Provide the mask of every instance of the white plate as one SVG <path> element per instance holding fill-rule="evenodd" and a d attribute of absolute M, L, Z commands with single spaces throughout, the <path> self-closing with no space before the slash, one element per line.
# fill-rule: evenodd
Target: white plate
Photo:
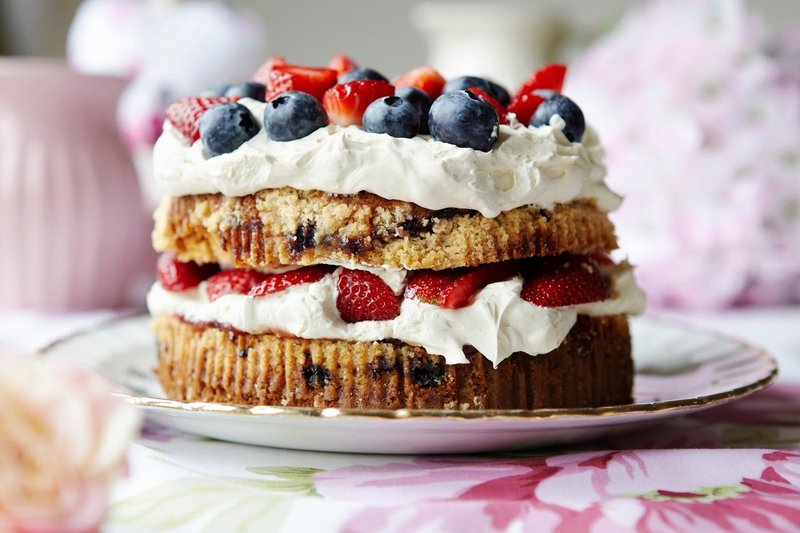
<path fill-rule="evenodd" d="M 148 328 L 149 317 L 138 316 L 114 322 L 55 344 L 45 351 L 48 357 L 67 359 L 91 366 L 132 393 L 121 396 L 145 410 L 149 416 L 183 431 L 241 443 L 310 450 L 373 453 L 460 453 L 519 449 L 583 441 L 648 428 L 667 419 L 735 400 L 770 385 L 778 373 L 775 362 L 761 351 L 735 339 L 664 322 L 642 318 L 632 320 L 636 369 L 634 404 L 597 408 L 486 411 L 322 409 L 262 406 L 252 407 L 167 400 L 153 374 L 156 358 L 155 339 Z"/>

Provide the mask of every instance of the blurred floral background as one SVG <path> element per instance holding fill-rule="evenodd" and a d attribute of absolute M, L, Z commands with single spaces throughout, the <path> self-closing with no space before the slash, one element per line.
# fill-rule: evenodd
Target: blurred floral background
<path fill-rule="evenodd" d="M 0 250 L 0 341 L 20 351 L 74 331 L 73 315 L 34 315 L 30 313 L 91 311 L 98 320 L 109 318 L 108 309 L 142 309 L 155 260 L 149 241 L 155 197 L 150 172 L 151 147 L 160 132 L 165 108 L 174 99 L 226 82 L 245 81 L 268 56 L 279 53 L 293 63 L 323 65 L 341 51 L 391 77 L 429 63 L 446 75 L 483 74 L 513 88 L 538 66 L 555 61 L 569 64 L 566 92 L 577 101 L 605 144 L 610 185 L 627 198 L 615 215 L 622 250 L 636 265 L 652 309 L 717 310 L 745 306 L 796 306 L 800 300 L 800 3 L 796 0 L 634 0 L 504 2 L 428 1 L 422 2 L 199 0 L 0 0 L 0 217 Z M 0 417 L 0 530 L 51 531 L 94 531 L 102 523 L 112 480 L 124 469 L 125 446 L 139 424 L 138 416 L 120 401 L 104 403 L 110 387 L 94 374 L 0 353 L 0 402 L 15 407 Z"/>
<path fill-rule="evenodd" d="M 116 125 L 84 124 L 84 138 L 96 140 L 93 151 L 76 157 L 75 129 L 64 139 L 55 134 L 41 150 L 52 152 L 57 144 L 65 154 L 57 169 L 36 167 L 5 154 L 6 167 L 27 178 L 17 184 L 8 174 L 0 207 L 25 219 L 24 228 L 60 227 L 49 239 L 6 231 L 4 240 L 22 246 L 32 260 L 52 253 L 51 239 L 66 242 L 81 234 L 80 247 L 64 246 L 59 261 L 64 267 L 61 278 L 41 269 L 3 264 L 0 280 L 8 280 L 0 308 L 86 309 L 140 304 L 153 259 L 147 245 L 148 215 L 158 195 L 149 179 L 151 147 L 160 130 L 164 109 L 171 100 L 226 81 L 247 79 L 267 56 L 280 53 L 294 63 L 325 64 L 334 53 L 347 52 L 364 65 L 377 66 L 390 77 L 427 62 L 448 75 L 467 73 L 486 75 L 513 87 L 538 65 L 555 60 L 568 63 L 567 91 L 578 100 L 606 146 L 610 184 L 628 199 L 615 216 L 622 247 L 636 265 L 653 307 L 708 309 L 757 304 L 783 304 L 800 301 L 800 6 L 793 0 L 677 0 L 581 2 L 404 2 L 388 6 L 375 2 L 155 0 L 0 0 L 0 51 L 5 55 L 66 58 L 70 72 L 46 74 L 65 83 L 70 74 L 116 79 L 116 85 L 92 94 L 113 110 Z M 95 227 L 84 229 L 88 213 L 119 220 L 115 226 L 128 228 L 122 250 L 99 250 L 97 242 L 109 240 Z M 23 74 L 6 59 L 0 66 L 1 90 L 35 94 L 37 82 L 22 83 Z M 67 210 L 57 212 L 23 208 L 53 201 L 55 196 L 82 197 L 82 220 Z M 89 162 L 101 139 L 108 154 L 124 145 L 129 161 Z M 0 129 L 7 150 L 23 141 L 21 132 Z M 134 168 L 143 200 L 141 207 L 130 202 Z M 46 192 L 34 184 L 58 178 L 59 190 Z M 112 268 L 98 263 L 110 251 L 121 261 Z M 114 271 L 103 288 L 93 283 L 100 271 Z M 88 176 L 107 172 L 116 167 L 114 183 Z M 80 106 L 81 81 L 73 81 L 74 106 Z M 95 204 L 74 192 L 95 189 Z M 107 129 L 116 127 L 118 138 L 110 139 Z M 40 293 L 19 288 L 41 286 Z M 41 281 L 51 275 L 52 287 Z"/>

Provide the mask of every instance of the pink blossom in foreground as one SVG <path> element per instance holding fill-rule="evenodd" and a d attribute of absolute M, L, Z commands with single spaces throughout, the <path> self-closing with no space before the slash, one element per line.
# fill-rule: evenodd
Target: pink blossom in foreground
<path fill-rule="evenodd" d="M 393 463 L 377 466 L 351 466 L 315 475 L 316 490 L 327 499 L 367 501 L 368 505 L 343 526 L 345 532 L 432 530 L 437 531 L 501 531 L 520 527 L 526 531 L 655 531 L 696 532 L 780 530 L 800 530 L 800 455 L 791 452 L 751 449 L 722 449 L 713 451 L 688 449 L 676 450 L 604 451 L 542 457 L 487 460 L 478 458 L 419 458 L 410 463 Z"/>
<path fill-rule="evenodd" d="M 136 433 L 139 423 L 139 414 L 132 407 L 109 395 L 111 389 L 105 381 L 89 370 L 31 356 L 0 356 L 0 495 L 0 531 L 17 531 L 35 533 L 96 531 L 104 518 L 112 480 L 121 472 L 127 443 Z"/>

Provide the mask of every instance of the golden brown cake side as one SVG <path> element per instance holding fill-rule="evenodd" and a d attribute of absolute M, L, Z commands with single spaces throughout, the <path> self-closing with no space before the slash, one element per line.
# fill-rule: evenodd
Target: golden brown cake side
<path fill-rule="evenodd" d="M 156 318 L 153 325 L 159 344 L 158 378 L 170 398 L 192 401 L 220 402 L 251 405 L 279 405 L 352 408 L 473 409 L 529 409 L 545 407 L 585 407 L 628 403 L 631 399 L 633 372 L 627 317 L 620 315 L 601 317 L 581 316 L 560 347 L 547 354 L 533 357 L 519 352 L 493 369 L 491 362 L 475 351 L 468 356 L 470 364 L 446 365 L 443 357 L 429 354 L 422 348 L 392 341 L 370 342 L 289 338 L 268 334 L 252 335 L 210 325 L 194 325 L 174 316 L 165 315 Z"/>
<path fill-rule="evenodd" d="M 494 218 L 485 218 L 476 212 L 450 209 L 432 211 L 406 202 L 386 200 L 369 193 L 347 196 L 283 188 L 260 191 L 250 196 L 195 195 L 166 199 L 157 213 L 153 239 L 156 250 L 176 252 L 181 260 L 202 263 L 220 263 L 246 267 L 343 262 L 414 269 L 445 269 L 566 252 L 585 253 L 610 251 L 616 248 L 614 229 L 606 214 L 591 199 L 559 204 L 551 211 L 528 206 L 507 211 Z"/>

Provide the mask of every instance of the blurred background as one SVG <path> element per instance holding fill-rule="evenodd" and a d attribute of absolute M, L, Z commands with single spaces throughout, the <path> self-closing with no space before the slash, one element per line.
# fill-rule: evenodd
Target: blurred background
<path fill-rule="evenodd" d="M 610 185 L 627 198 L 623 208 L 614 214 L 622 248 L 639 267 L 639 276 L 654 307 L 716 309 L 747 305 L 782 305 L 800 302 L 800 3 L 796 0 L 635 0 L 503 2 L 429 1 L 424 2 L 197 0 L 0 0 L 0 212 L 7 223 L 0 225 L 0 246 L 16 261 L 0 260 L 0 308 L 61 310 L 141 306 L 155 260 L 149 246 L 150 213 L 158 197 L 150 179 L 150 150 L 160 131 L 164 108 L 170 101 L 219 83 L 245 81 L 270 54 L 282 54 L 290 63 L 325 65 L 335 53 L 346 52 L 362 66 L 374 67 L 389 77 L 429 63 L 446 75 L 483 74 L 513 89 L 538 66 L 555 61 L 570 64 L 565 93 L 579 104 L 605 144 Z"/>

